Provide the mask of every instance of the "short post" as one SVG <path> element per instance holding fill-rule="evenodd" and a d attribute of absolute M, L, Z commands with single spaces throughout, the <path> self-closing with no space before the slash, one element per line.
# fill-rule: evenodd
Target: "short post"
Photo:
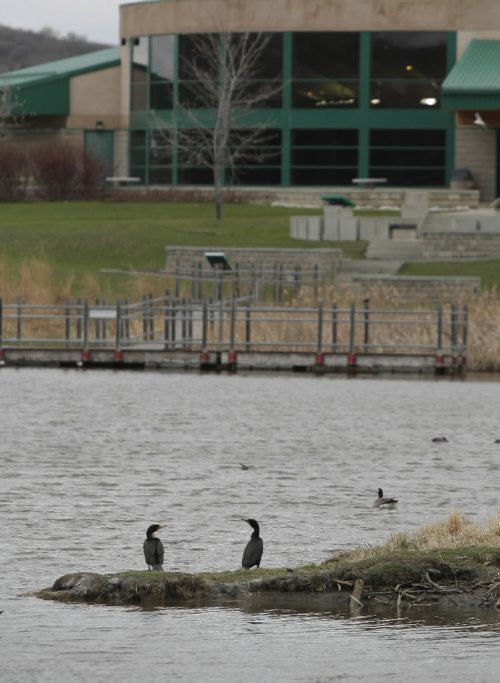
<path fill-rule="evenodd" d="M 442 339 L 443 317 L 443 309 L 441 305 L 437 308 L 437 346 L 438 352 L 442 352 Z"/>
<path fill-rule="evenodd" d="M 315 264 L 313 270 L 313 281 L 314 297 L 316 301 L 318 297 L 319 277 L 319 268 L 317 264 Z"/>
<path fill-rule="evenodd" d="M 369 307 L 370 303 L 369 299 L 365 299 L 364 302 L 364 342 L 365 352 L 367 352 L 369 344 L 369 318 L 370 314 Z"/>
<path fill-rule="evenodd" d="M 71 300 L 67 299 L 66 303 L 65 314 L 65 343 L 66 347 L 70 347 L 71 331 Z"/>
<path fill-rule="evenodd" d="M 22 337 L 22 301 L 19 297 L 17 300 L 16 313 L 17 311 L 16 322 L 16 337 L 17 341 L 20 341 Z"/>
<path fill-rule="evenodd" d="M 251 340 L 251 302 L 248 300 L 245 313 L 245 345 L 248 352 L 250 350 Z"/>
<path fill-rule="evenodd" d="M 113 355 L 113 362 L 123 362 L 123 352 L 121 348 L 121 309 L 120 300 L 117 300 L 116 305 L 116 318 L 115 341 L 115 349 Z"/>
<path fill-rule="evenodd" d="M 169 293 L 166 289 L 164 298 L 163 317 L 164 317 L 163 324 L 163 340 L 164 348 L 166 349 L 168 345 L 169 336 L 170 328 L 170 318 L 169 297 Z"/>
<path fill-rule="evenodd" d="M 203 301 L 202 314 L 202 341 L 201 339 L 202 345 L 202 350 L 206 349 L 208 341 L 208 305 L 206 300 Z"/>
<path fill-rule="evenodd" d="M 297 295 L 300 290 L 301 286 L 301 268 L 300 264 L 296 264 L 295 266 L 294 273 L 294 284 L 295 292 Z"/>
<path fill-rule="evenodd" d="M 177 300 L 180 296 L 180 267 L 178 262 L 176 262 L 175 271 L 175 297 Z"/>
<path fill-rule="evenodd" d="M 351 368 L 357 367 L 357 357 L 355 351 L 355 328 L 356 308 L 354 303 L 351 304 L 350 317 L 350 328 L 349 351 L 347 361 L 347 366 Z"/>
<path fill-rule="evenodd" d="M 88 362 L 91 360 L 91 354 L 89 346 L 89 310 L 88 301 L 84 299 L 82 308 L 83 316 L 83 337 L 82 342 L 81 363 Z"/>
<path fill-rule="evenodd" d="M 3 365 L 5 364 L 5 359 L 6 355 L 5 353 L 5 349 L 3 349 L 3 298 L 0 297 L 0 364 Z"/>
<path fill-rule="evenodd" d="M 317 321 L 317 345 L 315 363 L 316 368 L 322 368 L 325 363 L 325 355 L 322 350 L 323 346 L 323 303 L 319 302 L 318 306 Z"/>
<path fill-rule="evenodd" d="M 332 306 L 332 345 L 334 351 L 337 347 L 338 339 L 338 310 L 337 305 L 335 302 Z"/>

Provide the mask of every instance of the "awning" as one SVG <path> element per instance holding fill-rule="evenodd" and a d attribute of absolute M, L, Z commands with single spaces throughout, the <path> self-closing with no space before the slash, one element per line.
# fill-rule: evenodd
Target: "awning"
<path fill-rule="evenodd" d="M 500 110 L 500 40 L 482 40 L 474 39 L 470 43 L 459 60 L 452 69 L 442 85 L 442 107 L 453 110 Z"/>

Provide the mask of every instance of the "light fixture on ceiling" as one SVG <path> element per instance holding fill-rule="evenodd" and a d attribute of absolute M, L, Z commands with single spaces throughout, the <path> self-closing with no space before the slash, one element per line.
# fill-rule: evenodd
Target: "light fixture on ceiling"
<path fill-rule="evenodd" d="M 105 128 L 105 126 L 102 120 L 97 120 L 95 124 L 95 130 L 98 131 L 103 131 Z"/>
<path fill-rule="evenodd" d="M 437 103 L 437 98 L 433 97 L 425 97 L 420 100 L 420 104 L 424 105 L 425 106 L 435 106 Z"/>

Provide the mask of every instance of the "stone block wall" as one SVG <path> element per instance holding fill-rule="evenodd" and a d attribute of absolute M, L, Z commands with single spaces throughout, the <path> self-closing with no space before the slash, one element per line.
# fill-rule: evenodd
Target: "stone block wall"
<path fill-rule="evenodd" d="M 424 258 L 435 259 L 478 258 L 500 258 L 500 234 L 484 233 L 471 233 L 467 234 L 461 233 L 425 233 L 422 238 L 423 244 L 423 254 Z"/>
<path fill-rule="evenodd" d="M 281 265 L 285 268 L 293 268 L 298 267 L 311 269 L 317 266 L 321 273 L 334 275 L 340 270 L 342 259 L 342 250 L 336 249 L 245 248 L 205 247 L 204 248 L 171 246 L 166 248 L 166 270 L 173 272 L 177 266 L 186 269 L 190 268 L 195 264 L 201 263 L 204 271 L 212 270 L 205 256 L 205 252 L 223 252 L 233 268 L 237 263 L 239 267 L 271 269 L 277 264 Z"/>

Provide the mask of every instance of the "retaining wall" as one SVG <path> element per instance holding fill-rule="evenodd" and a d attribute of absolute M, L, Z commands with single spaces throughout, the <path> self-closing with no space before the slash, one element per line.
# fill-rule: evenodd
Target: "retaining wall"
<path fill-rule="evenodd" d="M 195 263 L 202 263 L 204 270 L 212 270 L 205 256 L 205 252 L 223 252 L 228 260 L 231 266 L 240 265 L 259 268 L 272 269 L 278 263 L 291 268 L 298 266 L 311 269 L 317 266 L 323 272 L 334 274 L 339 271 L 342 261 L 342 249 L 336 249 L 247 248 L 204 247 L 166 247 L 166 270 L 173 271 L 177 265 L 184 268 L 189 268 Z"/>

